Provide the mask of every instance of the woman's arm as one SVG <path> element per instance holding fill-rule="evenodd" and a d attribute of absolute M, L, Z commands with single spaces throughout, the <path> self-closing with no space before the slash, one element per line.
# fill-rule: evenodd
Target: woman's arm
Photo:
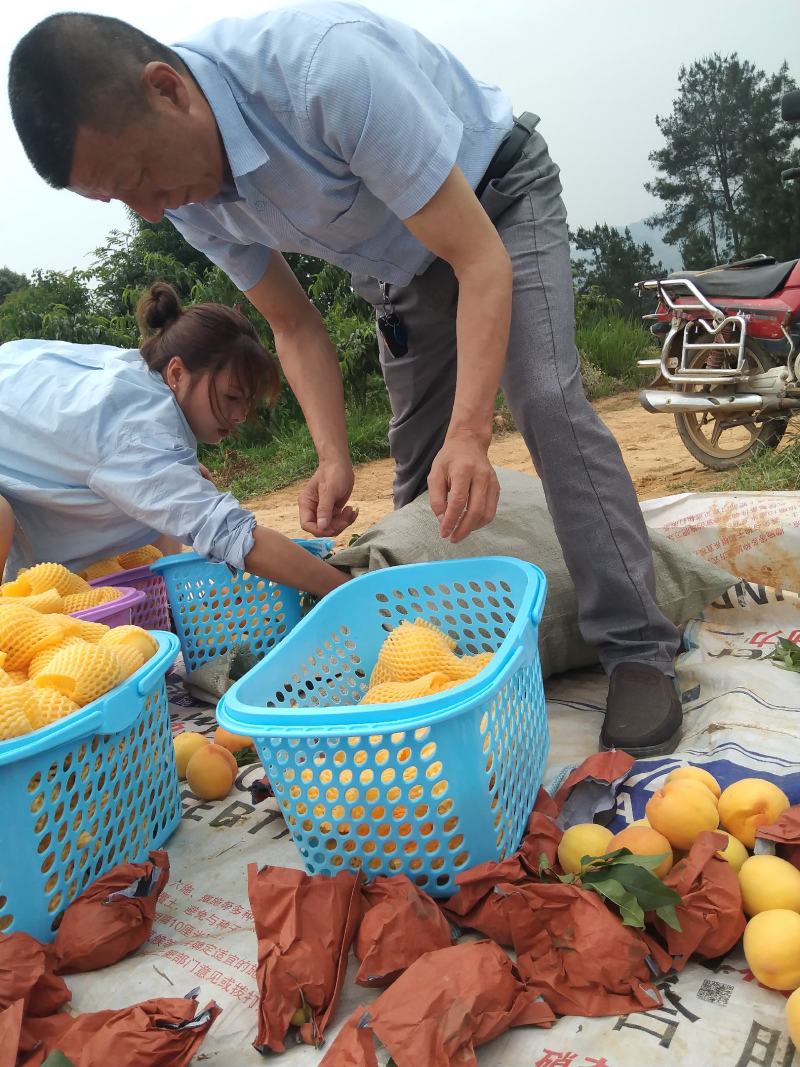
<path fill-rule="evenodd" d="M 229 564 L 264 578 L 321 596 L 347 579 L 337 570 L 301 548 L 279 533 L 257 525 L 255 517 L 230 494 L 221 492 L 200 472 L 195 452 L 189 445 L 165 434 L 152 433 L 148 436 L 123 440 L 93 469 L 88 488 L 112 502 L 123 512 L 146 527 L 190 546 L 200 555 Z"/>
<path fill-rule="evenodd" d="M 246 571 L 279 583 L 309 592 L 318 597 L 323 596 L 349 579 L 348 575 L 324 562 L 289 539 L 273 530 L 256 525 L 253 534 L 255 543 L 245 559 Z"/>

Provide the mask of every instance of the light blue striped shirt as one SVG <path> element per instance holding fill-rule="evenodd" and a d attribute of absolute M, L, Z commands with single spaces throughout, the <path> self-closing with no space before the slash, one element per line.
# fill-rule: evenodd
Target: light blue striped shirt
<path fill-rule="evenodd" d="M 175 48 L 209 101 L 224 143 L 234 182 L 212 200 L 165 212 L 186 239 L 225 271 L 242 291 L 251 288 L 262 278 L 272 248 L 318 257 L 354 272 L 405 285 L 432 262 L 434 255 L 415 239 L 401 221 L 418 212 L 438 190 L 456 163 L 474 188 L 513 121 L 511 103 L 499 89 L 477 81 L 454 56 L 413 29 L 352 3 L 323 2 L 275 10 L 256 17 L 221 20 Z"/>
<path fill-rule="evenodd" d="M 205 556 L 240 568 L 252 546 L 255 518 L 229 494 L 220 492 L 200 474 L 196 440 L 174 396 L 159 374 L 150 371 L 136 350 L 53 341 L 23 340 L 0 345 L 0 494 L 8 498 L 18 525 L 7 570 L 10 577 L 21 567 L 40 561 L 60 562 L 77 571 L 94 561 L 144 545 L 163 533 L 173 535 Z"/>

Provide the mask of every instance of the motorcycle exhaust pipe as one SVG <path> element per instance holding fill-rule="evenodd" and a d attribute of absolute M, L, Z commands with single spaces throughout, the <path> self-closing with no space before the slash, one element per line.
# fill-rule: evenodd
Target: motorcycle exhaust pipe
<path fill-rule="evenodd" d="M 771 406 L 776 398 L 763 396 L 758 394 L 739 394 L 735 393 L 725 394 L 681 393 L 658 390 L 641 390 L 640 395 L 640 402 L 644 409 L 652 413 L 665 413 L 676 414 L 707 411 L 719 414 L 738 411 L 760 411 L 767 406 Z"/>

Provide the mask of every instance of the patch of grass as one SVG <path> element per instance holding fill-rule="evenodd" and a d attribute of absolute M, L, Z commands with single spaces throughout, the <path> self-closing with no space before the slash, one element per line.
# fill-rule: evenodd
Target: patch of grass
<path fill-rule="evenodd" d="M 266 494 L 284 487 L 299 479 L 309 476 L 316 469 L 317 457 L 309 432 L 303 422 L 289 426 L 267 442 L 248 444 L 234 440 L 222 448 L 204 449 L 201 459 L 209 467 L 217 485 L 242 500 Z M 388 456 L 388 427 L 390 414 L 387 403 L 375 401 L 366 408 L 354 408 L 347 413 L 348 433 L 353 463 L 359 463 Z"/>
<path fill-rule="evenodd" d="M 312 474 L 318 461 L 306 424 L 288 417 L 278 429 L 245 428 L 240 436 L 219 447 L 201 447 L 200 458 L 210 469 L 219 488 L 228 490 L 242 501 L 275 491 Z M 581 374 L 588 397 L 592 400 L 643 386 L 652 378 L 651 372 L 638 369 L 635 361 L 658 354 L 648 334 L 639 324 L 625 318 L 600 316 L 580 322 L 576 337 L 581 361 Z M 388 456 L 388 430 L 390 414 L 387 397 L 381 384 L 369 397 L 366 407 L 350 407 L 347 416 L 351 454 L 354 464 Z M 494 431 L 499 436 L 516 430 L 511 414 L 500 394 L 495 408 Z"/>
<path fill-rule="evenodd" d="M 629 319 L 617 317 L 586 318 L 578 324 L 576 332 L 576 343 L 582 358 L 592 364 L 610 378 L 638 384 L 640 379 L 649 380 L 650 372 L 641 370 L 636 366 L 638 359 L 653 358 L 658 355 L 658 348 L 642 325 Z"/>
<path fill-rule="evenodd" d="M 800 440 L 796 438 L 779 452 L 765 450 L 758 453 L 749 461 L 741 467 L 728 473 L 715 488 L 721 491 L 741 491 L 746 492 L 763 491 L 800 490 Z"/>

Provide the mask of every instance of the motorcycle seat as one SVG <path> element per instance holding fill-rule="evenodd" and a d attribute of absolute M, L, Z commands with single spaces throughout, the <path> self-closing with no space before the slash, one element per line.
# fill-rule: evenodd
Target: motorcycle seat
<path fill-rule="evenodd" d="M 782 287 L 789 275 L 800 260 L 794 260 L 776 263 L 770 258 L 743 261 L 741 265 L 715 267 L 700 271 L 682 271 L 669 275 L 670 279 L 683 278 L 691 279 L 701 293 L 710 298 L 755 299 L 767 298 Z"/>

